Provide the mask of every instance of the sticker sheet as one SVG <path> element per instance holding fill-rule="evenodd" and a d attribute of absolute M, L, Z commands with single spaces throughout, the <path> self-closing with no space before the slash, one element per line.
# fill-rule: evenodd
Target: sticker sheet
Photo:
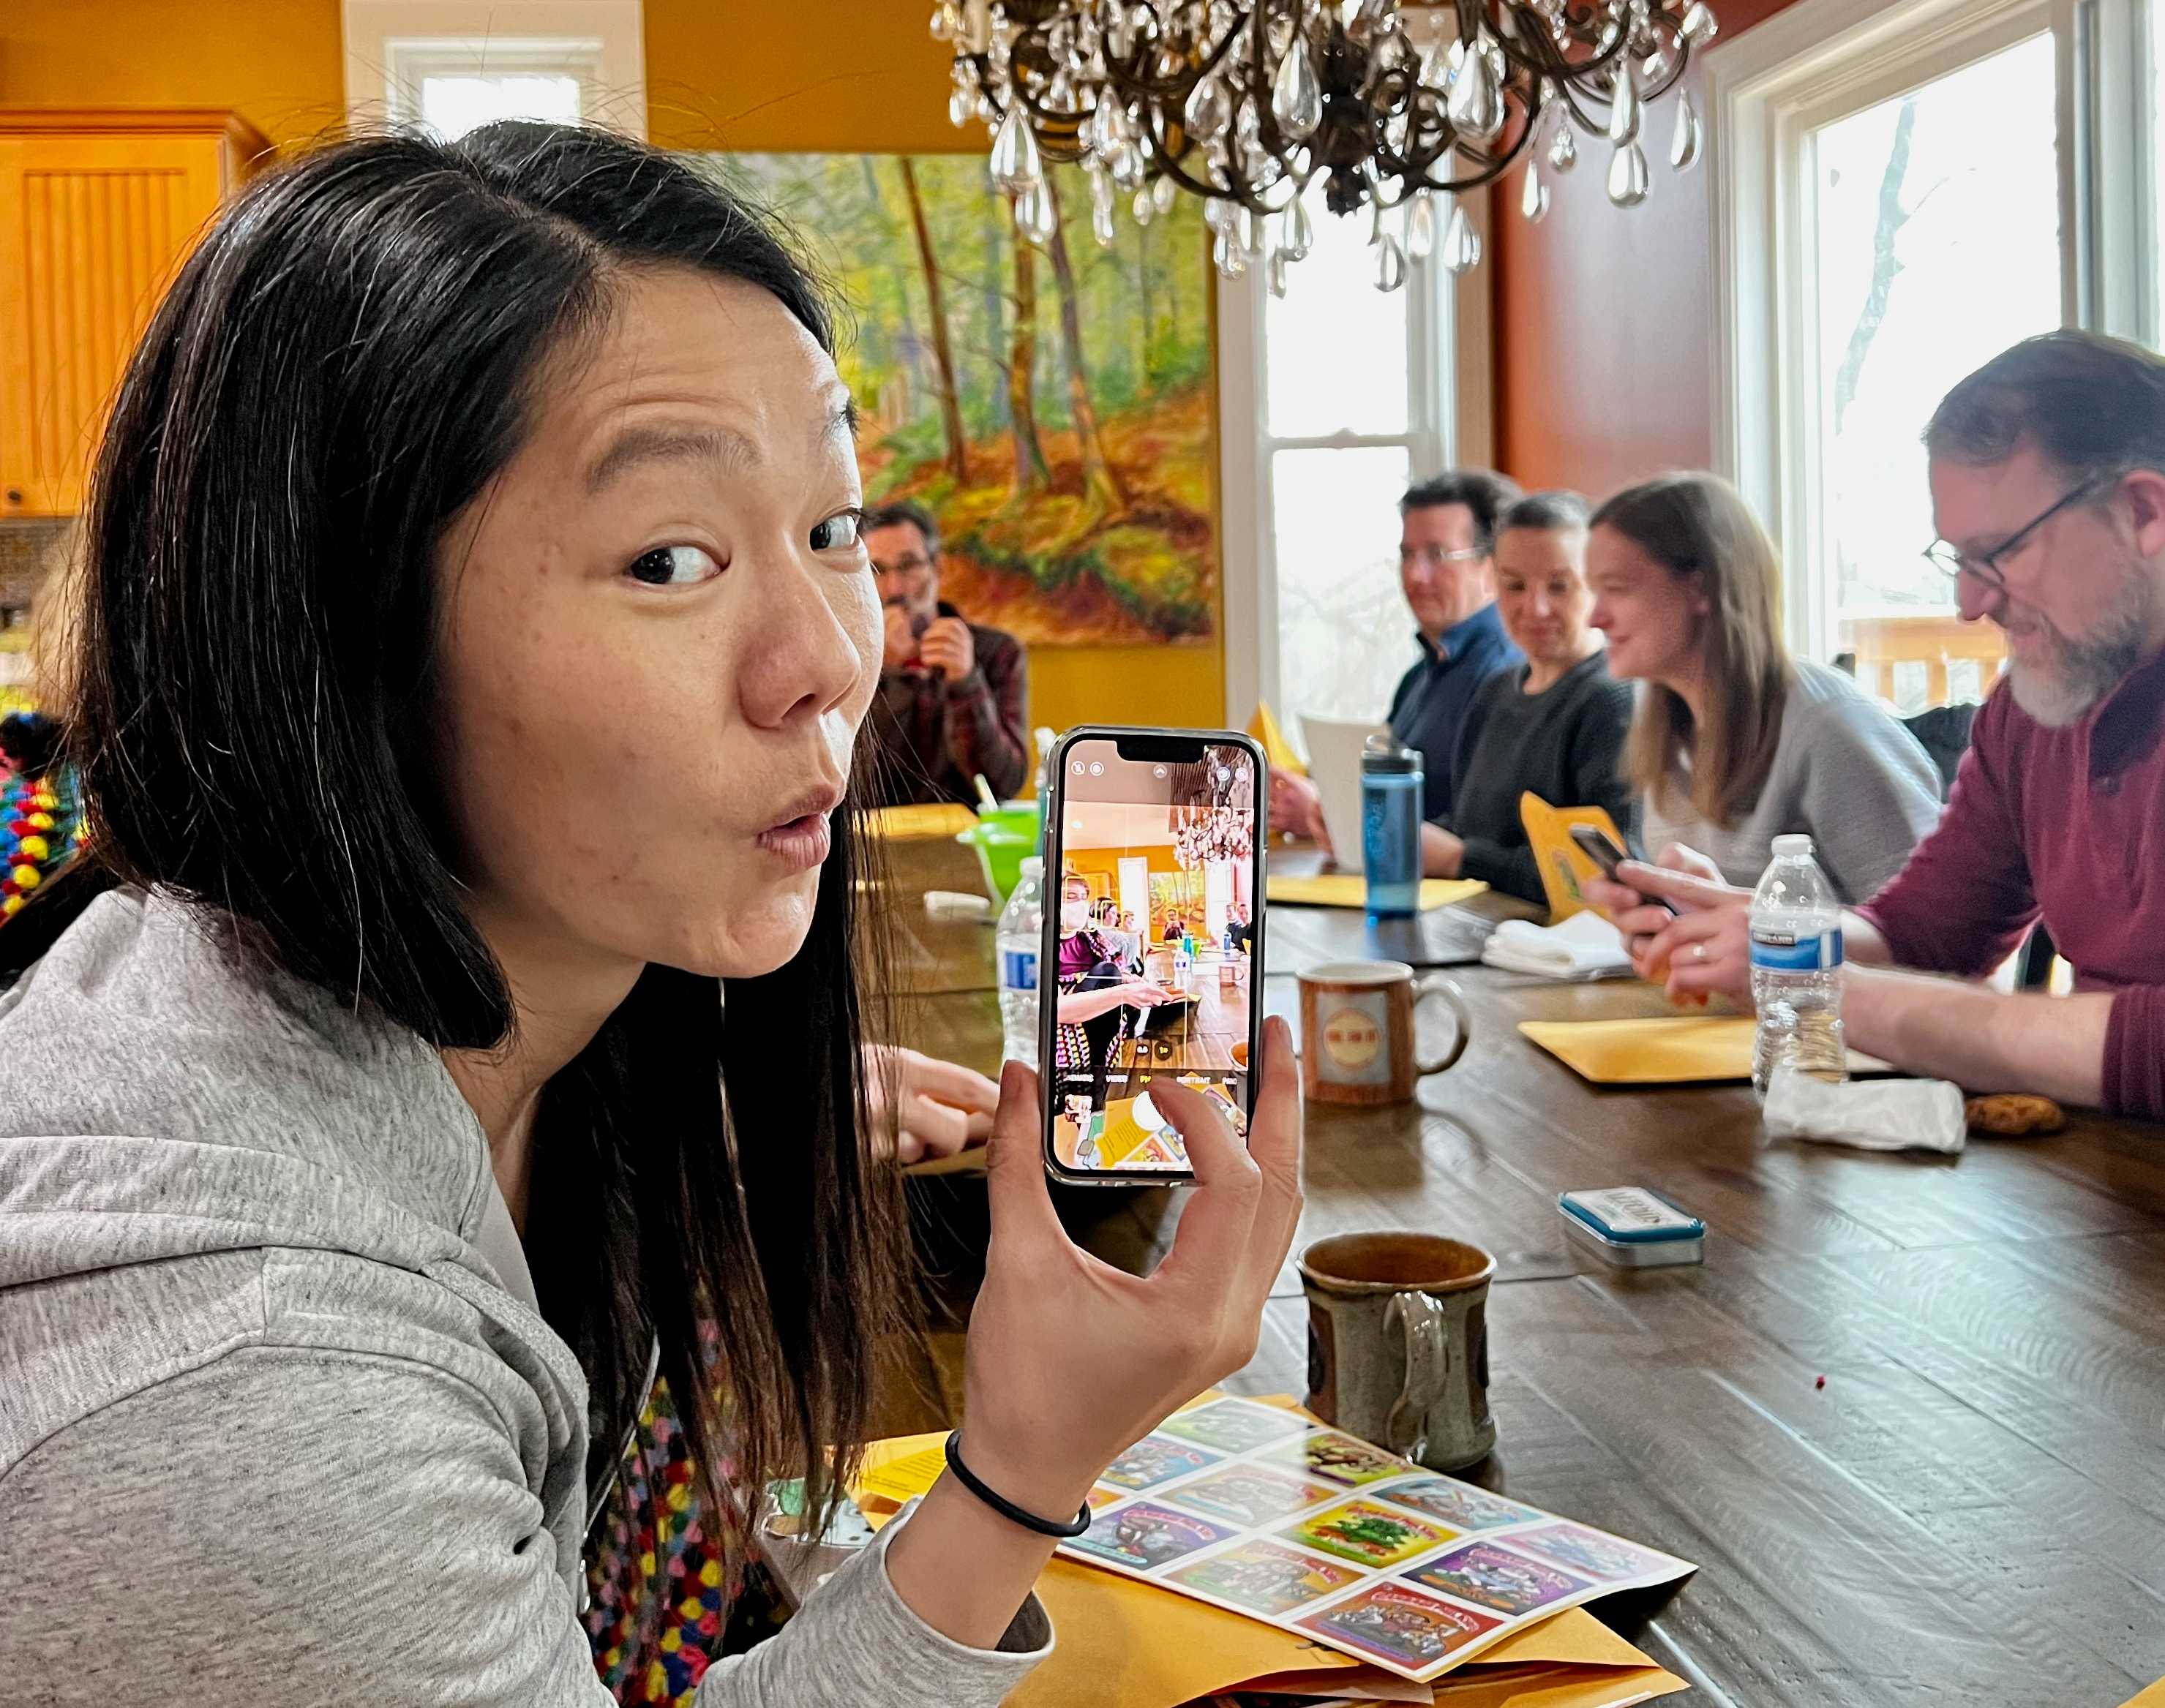
<path fill-rule="evenodd" d="M 1117 1459 L 1092 1495 L 1093 1527 L 1060 1552 L 1288 1630 L 1415 1680 L 1433 1679 L 1511 1633 L 1565 1608 L 1619 1590 L 1672 1583 L 1696 1569 L 1690 1563 L 1420 1467 L 1284 1408 L 1229 1396 L 1204 1402 L 1177 1415 Z"/>

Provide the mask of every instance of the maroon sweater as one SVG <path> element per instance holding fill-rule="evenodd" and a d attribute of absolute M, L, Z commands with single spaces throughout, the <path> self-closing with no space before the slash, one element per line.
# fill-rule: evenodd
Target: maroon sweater
<path fill-rule="evenodd" d="M 2111 695 L 2070 727 L 2046 728 L 2019 708 L 2004 681 L 1979 712 L 1942 819 L 1894 879 L 1859 911 L 1882 933 L 1899 965 L 1969 976 L 1981 975 L 2005 959 L 2040 914 L 2081 990 L 2114 992 L 2103 1067 L 2104 1104 L 2113 1113 L 2165 1119 L 2165 654 L 2132 672 Z"/>

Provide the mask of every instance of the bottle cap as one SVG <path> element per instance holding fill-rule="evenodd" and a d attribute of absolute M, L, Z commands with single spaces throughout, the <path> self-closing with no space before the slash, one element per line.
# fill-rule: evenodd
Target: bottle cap
<path fill-rule="evenodd" d="M 1771 847 L 1772 854 L 1777 859 L 1811 857 L 1814 853 L 1814 843 L 1811 836 L 1800 833 L 1788 833 L 1773 838 Z"/>
<path fill-rule="evenodd" d="M 1385 735 L 1370 735 L 1364 742 L 1362 763 L 1363 774 L 1419 774 L 1423 769 L 1422 756 L 1416 751 L 1399 745 L 1393 738 Z"/>
<path fill-rule="evenodd" d="M 1024 856 L 1019 865 L 1020 875 L 1025 878 L 1041 878 L 1043 869 L 1043 858 L 1037 855 Z"/>

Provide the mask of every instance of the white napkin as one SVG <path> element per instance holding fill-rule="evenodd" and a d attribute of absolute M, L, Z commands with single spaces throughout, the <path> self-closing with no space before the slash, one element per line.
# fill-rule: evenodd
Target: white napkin
<path fill-rule="evenodd" d="M 1630 961 L 1619 932 L 1604 917 L 1591 911 L 1582 911 L 1555 927 L 1541 928 L 1523 920 L 1509 920 L 1499 925 L 1488 938 L 1481 957 L 1483 963 L 1514 971 L 1562 980 L 1593 979 L 1630 970 Z"/>
<path fill-rule="evenodd" d="M 1957 1154 L 1964 1148 L 1966 1133 L 1964 1100 L 1960 1087 L 1944 1080 L 1895 1079 L 1826 1083 L 1783 1066 L 1772 1076 L 1763 1108 L 1763 1120 L 1771 1136 L 1845 1144 L 1871 1150 L 1925 1149 Z"/>

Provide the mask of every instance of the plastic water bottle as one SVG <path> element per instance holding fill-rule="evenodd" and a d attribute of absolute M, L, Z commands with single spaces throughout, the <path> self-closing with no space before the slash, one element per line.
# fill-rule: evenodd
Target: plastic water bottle
<path fill-rule="evenodd" d="M 1422 869 L 1421 832 L 1424 797 L 1423 756 L 1385 736 L 1370 736 L 1365 744 L 1362 763 L 1363 868 L 1365 872 L 1367 913 L 1370 918 L 1410 917 L 1418 912 Z"/>
<path fill-rule="evenodd" d="M 1193 957 L 1193 940 L 1191 934 L 1184 932 L 1174 946 L 1173 960 L 1173 988 L 1184 992 L 1188 990 Z"/>
<path fill-rule="evenodd" d="M 1762 1097 L 1774 1068 L 1786 1062 L 1799 1071 L 1830 1082 L 1846 1080 L 1846 1056 L 1841 1011 L 1842 944 L 1841 905 L 1815 859 L 1810 837 L 1794 833 L 1773 838 L 1773 858 L 1755 891 L 1749 916 L 1752 995 L 1758 1018 L 1752 1083 Z"/>
<path fill-rule="evenodd" d="M 1038 1066 L 1039 965 L 1041 945 L 1043 860 L 1040 855 L 1025 856 L 1020 863 L 1020 876 L 999 917 L 996 932 L 999 998 L 1003 1033 L 1003 1059 L 1021 1061 L 1034 1069 Z"/>

